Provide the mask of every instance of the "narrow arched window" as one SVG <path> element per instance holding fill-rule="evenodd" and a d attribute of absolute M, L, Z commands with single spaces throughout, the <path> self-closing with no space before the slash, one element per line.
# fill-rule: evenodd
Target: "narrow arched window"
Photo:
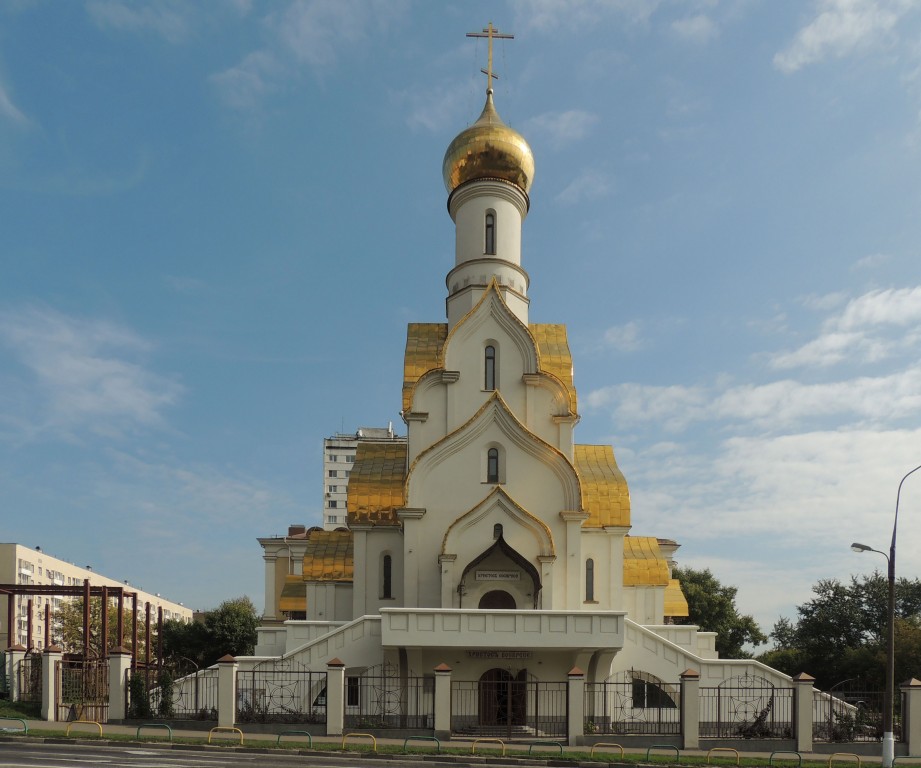
<path fill-rule="evenodd" d="M 485 347 L 485 364 L 484 369 L 485 373 L 484 380 L 484 389 L 488 391 L 496 390 L 496 351 L 494 346 L 490 345 Z"/>
<path fill-rule="evenodd" d="M 485 236 L 484 253 L 488 255 L 496 255 L 496 215 L 492 212 L 487 212 L 485 218 Z"/>
<path fill-rule="evenodd" d="M 393 597 L 392 590 L 392 559 L 390 555 L 384 555 L 382 566 L 382 598 L 389 599 Z"/>
<path fill-rule="evenodd" d="M 590 558 L 586 560 L 585 580 L 585 598 L 587 602 L 594 602 L 594 560 Z"/>
<path fill-rule="evenodd" d="M 497 540 L 502 537 L 503 533 L 503 528 L 502 524 L 496 523 L 494 526 L 493 537 Z"/>
<path fill-rule="evenodd" d="M 487 483 L 499 483 L 499 451 L 495 448 L 490 448 L 487 455 Z"/>

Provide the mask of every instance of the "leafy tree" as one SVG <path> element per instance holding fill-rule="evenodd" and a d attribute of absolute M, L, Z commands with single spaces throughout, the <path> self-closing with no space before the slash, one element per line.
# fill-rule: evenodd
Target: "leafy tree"
<path fill-rule="evenodd" d="M 209 666 L 228 653 L 235 656 L 251 655 L 255 649 L 259 619 L 255 606 L 249 598 L 244 596 L 223 602 L 215 609 L 206 613 L 203 620 L 190 623 L 171 621 L 164 623 L 164 653 L 167 657 L 184 658 L 194 661 L 199 667 Z"/>
<path fill-rule="evenodd" d="M 744 649 L 745 644 L 757 645 L 767 642 L 767 638 L 751 615 L 740 615 L 735 603 L 737 588 L 723 585 L 713 575 L 709 569 L 675 568 L 673 576 L 679 580 L 689 608 L 689 617 L 678 622 L 698 625 L 702 630 L 717 632 L 716 649 L 722 658 L 748 658 L 752 655 Z"/>
<path fill-rule="evenodd" d="M 813 587 L 814 598 L 797 607 L 796 622 L 781 617 L 770 632 L 776 648 L 761 655 L 759 660 L 789 674 L 806 672 L 816 677 L 818 687 L 828 688 L 849 681 L 872 687 L 884 687 L 885 674 L 888 604 L 888 582 L 886 576 L 877 571 L 868 576 L 852 577 L 847 584 L 834 579 L 819 580 Z M 898 579 L 896 586 L 896 681 L 900 681 L 921 673 L 921 580 Z"/>
<path fill-rule="evenodd" d="M 83 653 L 83 597 L 70 600 L 64 600 L 52 616 L 54 627 L 52 631 L 52 641 L 60 644 L 66 653 Z M 91 654 L 98 654 L 101 650 L 102 601 L 98 598 L 92 598 L 90 602 L 90 642 Z M 117 629 L 118 615 L 118 605 L 114 602 L 107 605 L 107 615 L 106 650 L 110 649 L 118 645 Z M 126 607 L 124 612 L 123 625 L 124 632 L 123 645 L 130 650 L 132 646 L 133 611 Z M 143 613 L 139 617 L 138 658 L 143 660 L 146 651 Z M 151 643 L 156 646 L 156 624 L 152 621 L 151 632 Z"/>

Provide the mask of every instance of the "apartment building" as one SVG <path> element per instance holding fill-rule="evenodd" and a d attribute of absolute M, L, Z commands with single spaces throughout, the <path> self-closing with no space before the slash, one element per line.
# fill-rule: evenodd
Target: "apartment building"
<path fill-rule="evenodd" d="M 85 579 L 89 579 L 92 586 L 122 587 L 137 593 L 139 607 L 150 603 L 153 616 L 162 606 L 164 620 L 173 619 L 192 621 L 192 609 L 156 594 L 143 591 L 131 586 L 128 582 L 111 578 L 95 572 L 90 566 L 79 566 L 43 552 L 41 547 L 30 548 L 17 543 L 0 543 L 0 584 L 39 585 L 54 585 L 62 587 L 82 586 Z M 0 597 L 0 647 L 6 648 L 16 644 L 26 646 L 29 632 L 28 619 L 28 596 L 16 596 L 14 608 L 14 625 L 12 634 L 7 626 L 7 602 Z M 44 618 L 46 604 L 50 605 L 52 616 L 67 597 L 37 595 L 31 598 L 33 602 L 32 621 L 32 646 L 42 650 L 45 635 Z"/>

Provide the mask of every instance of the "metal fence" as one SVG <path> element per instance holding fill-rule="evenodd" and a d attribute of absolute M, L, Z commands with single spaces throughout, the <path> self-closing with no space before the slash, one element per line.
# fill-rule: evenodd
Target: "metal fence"
<path fill-rule="evenodd" d="M 57 721 L 91 720 L 101 723 L 107 722 L 109 689 L 108 664 L 104 659 L 82 661 L 64 660 L 56 663 L 56 695 Z"/>
<path fill-rule="evenodd" d="M 194 666 L 168 665 L 163 667 L 140 668 L 127 671 L 126 710 L 128 719 L 147 719 L 152 717 L 166 719 L 216 721 L 218 702 L 218 669 L 195 670 Z"/>
<path fill-rule="evenodd" d="M 277 662 L 273 661 L 261 663 L 251 670 L 239 672 L 237 676 L 236 719 L 242 723 L 326 723 L 326 692 L 327 672 L 312 671 L 295 662 L 284 660 Z"/>
<path fill-rule="evenodd" d="M 542 682 L 509 677 L 482 678 L 477 681 L 452 681 L 451 702 L 451 730 L 458 735 L 502 736 L 507 739 L 545 737 L 563 738 L 567 737 L 568 713 L 568 682 Z"/>
<path fill-rule="evenodd" d="M 18 699 L 22 702 L 40 703 L 42 698 L 41 655 L 30 651 L 18 662 L 16 671 L 18 690 Z"/>
<path fill-rule="evenodd" d="M 700 688 L 700 718 L 699 733 L 701 738 L 733 738 L 788 739 L 793 737 L 794 689 L 776 687 L 765 679 L 757 676 L 746 675 L 728 679 L 716 687 Z"/>
<path fill-rule="evenodd" d="M 434 729 L 434 676 L 422 677 L 411 675 L 387 674 L 346 677 L 344 724 L 347 728 L 397 729 Z"/>
<path fill-rule="evenodd" d="M 815 691 L 813 697 L 813 740 L 824 742 L 880 742 L 883 735 L 883 709 L 885 705 L 885 692 L 877 690 L 849 690 L 845 691 L 823 692 Z M 897 704 L 893 726 L 894 737 L 896 741 L 902 741 L 901 715 L 903 698 L 899 695 L 896 700 Z"/>
<path fill-rule="evenodd" d="M 681 733 L 680 710 L 680 685 L 631 677 L 627 679 L 613 680 L 600 683 L 588 683 L 585 688 L 584 711 L 584 733 L 597 735 L 618 734 L 671 735 Z"/>

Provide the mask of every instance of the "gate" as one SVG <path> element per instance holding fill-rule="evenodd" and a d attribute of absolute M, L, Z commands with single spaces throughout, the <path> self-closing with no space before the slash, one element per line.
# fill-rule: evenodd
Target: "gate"
<path fill-rule="evenodd" d="M 513 676 L 507 669 L 488 670 L 478 681 L 452 681 L 451 731 L 458 736 L 471 735 L 502 737 L 506 739 L 543 737 L 566 738 L 568 719 L 568 682 L 545 682 L 527 678 L 526 669 Z"/>
<path fill-rule="evenodd" d="M 41 684 L 41 654 L 33 650 L 29 650 L 19 662 L 15 671 L 17 677 L 18 697 L 20 702 L 41 703 Z"/>
<path fill-rule="evenodd" d="M 312 671 L 296 660 L 290 659 L 270 660 L 259 663 L 252 670 L 237 672 L 237 721 L 241 723 L 326 723 L 326 693 L 327 675 L 325 671 Z"/>
<path fill-rule="evenodd" d="M 351 728 L 394 729 L 434 729 L 434 677 L 420 677 L 410 672 L 403 674 L 393 665 L 386 663 L 368 669 L 363 676 L 348 676 L 346 680 L 344 725 Z"/>
<path fill-rule="evenodd" d="M 69 661 L 63 660 L 56 663 L 56 719 L 60 721 L 88 720 L 103 723 L 107 722 L 109 689 L 108 664 L 104 659 Z"/>

